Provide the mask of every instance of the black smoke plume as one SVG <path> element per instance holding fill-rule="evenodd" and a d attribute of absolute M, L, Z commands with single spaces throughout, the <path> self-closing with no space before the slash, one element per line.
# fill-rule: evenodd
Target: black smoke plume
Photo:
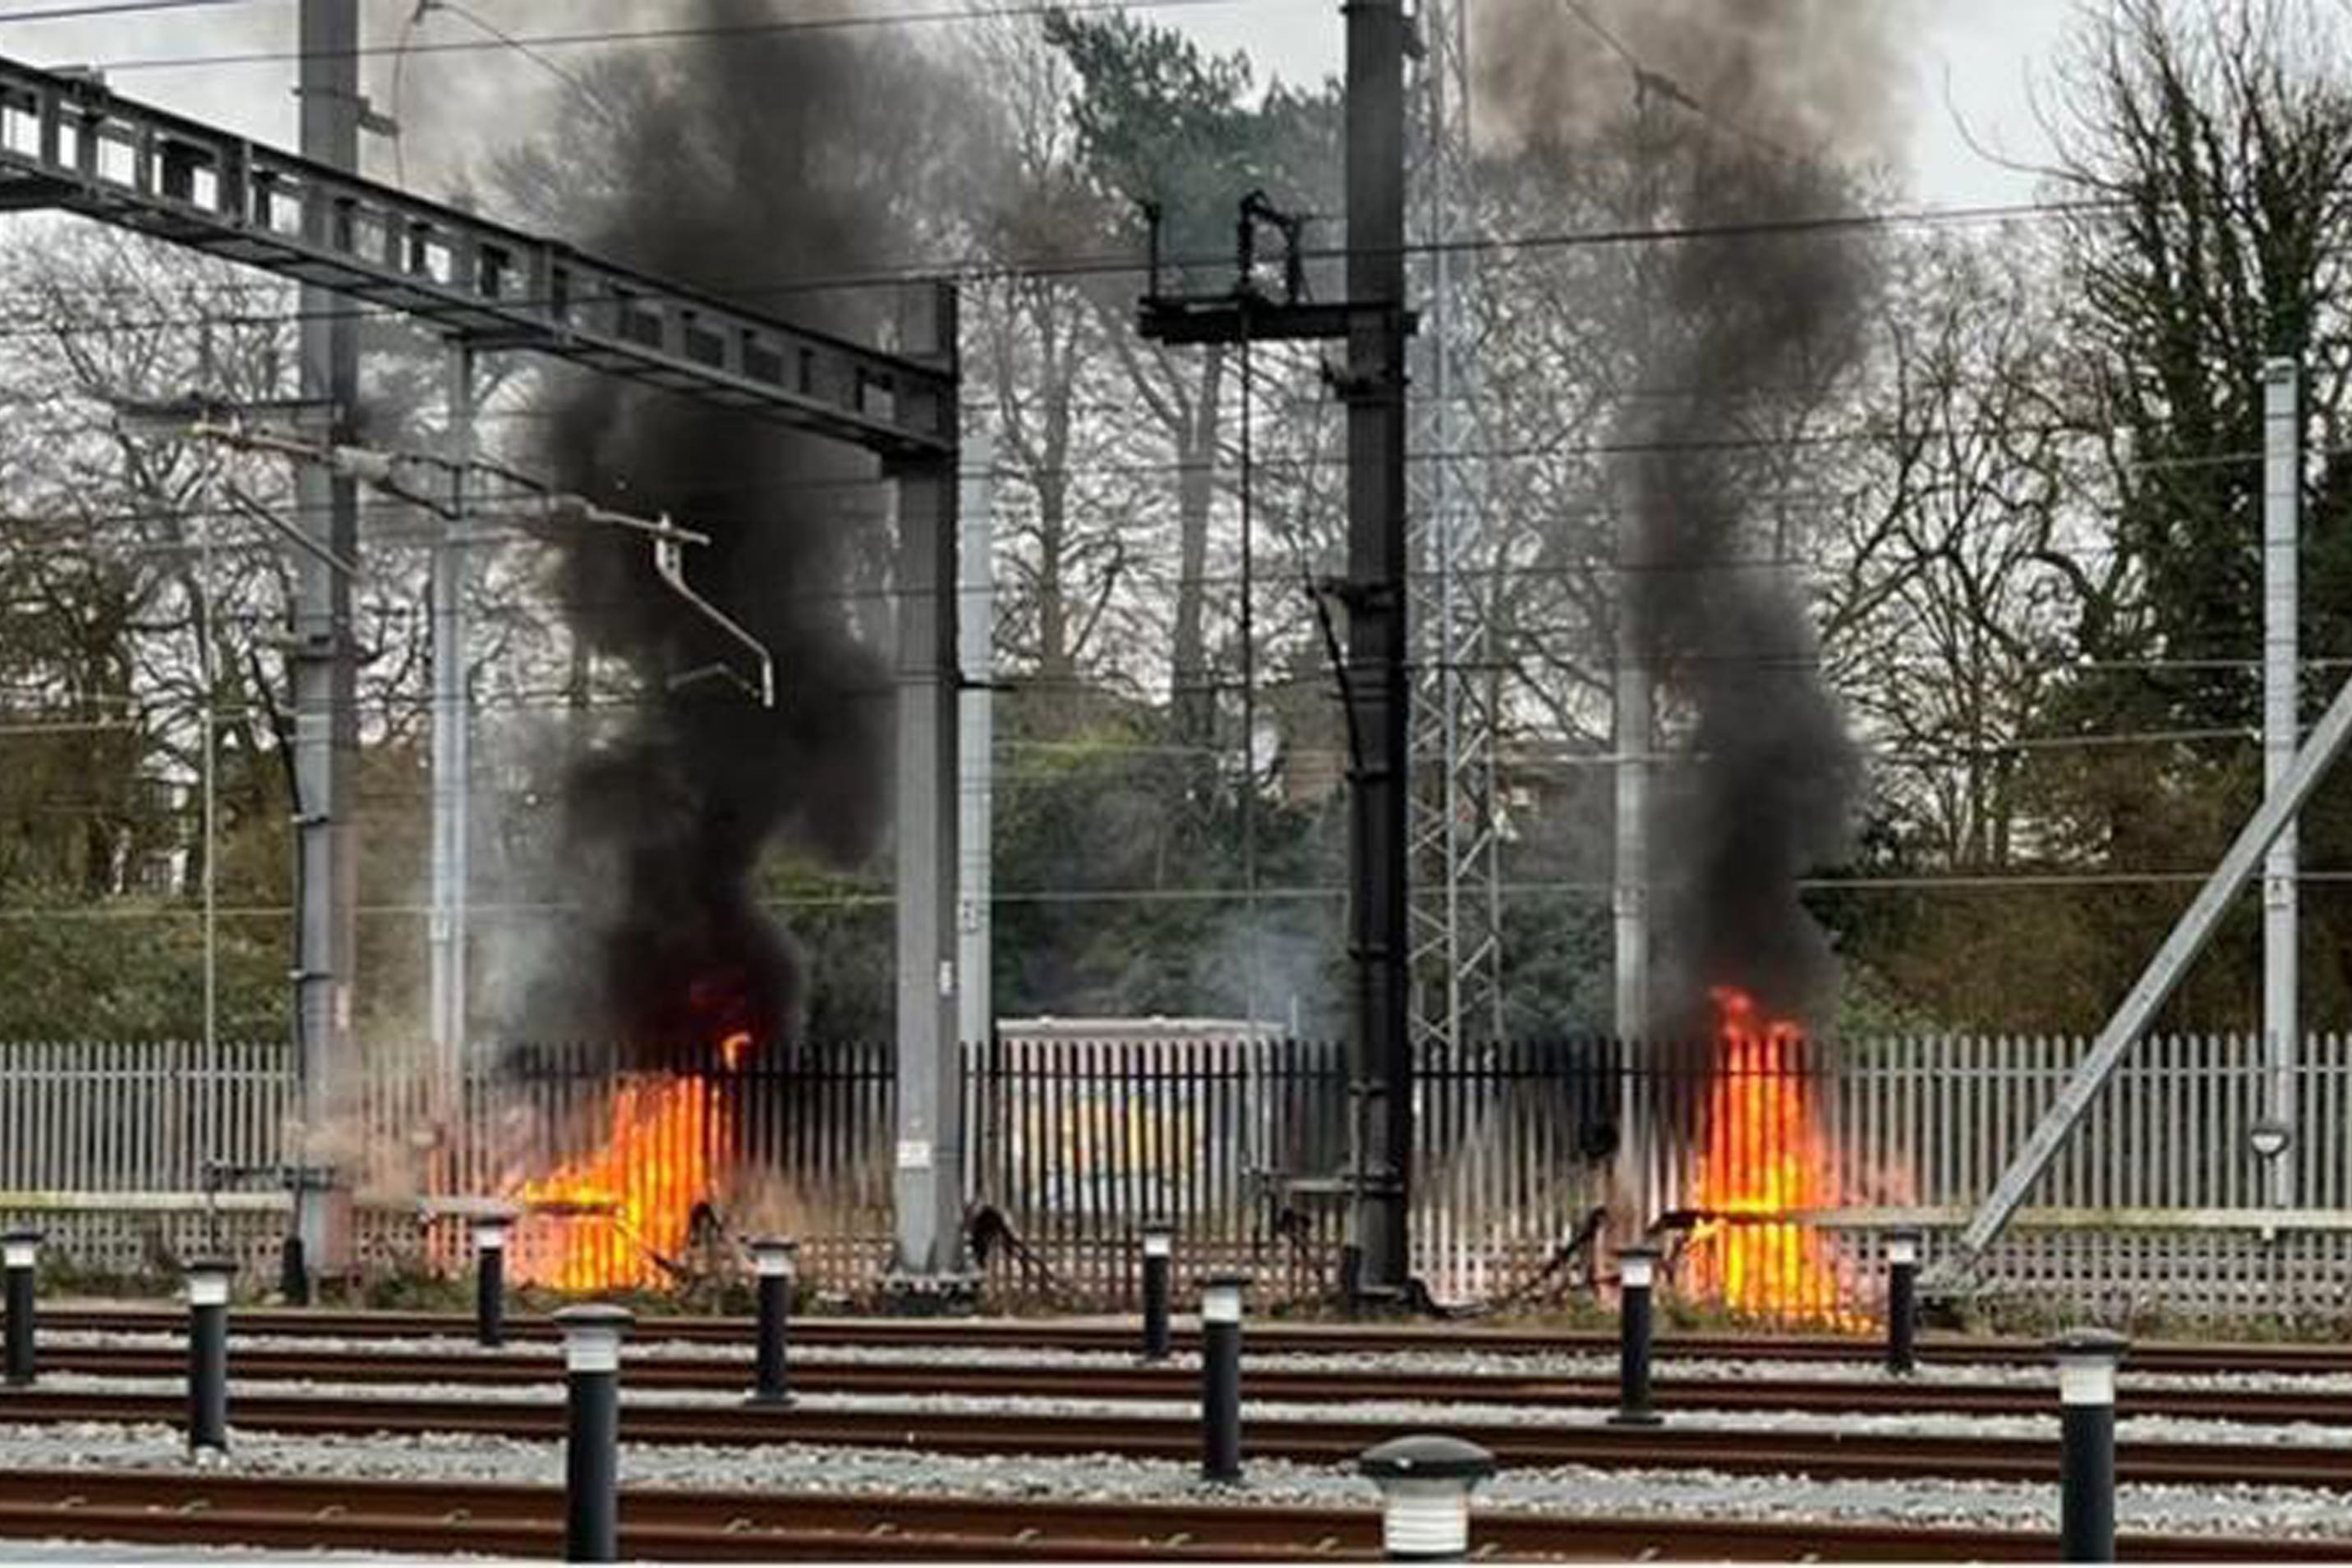
<path fill-rule="evenodd" d="M 1846 852 L 1862 773 L 1837 703 L 1820 680 L 1816 635 L 1801 588 L 1804 519 L 1763 503 L 1797 408 L 1817 407 L 1853 366 L 1878 276 L 1871 243 L 1851 229 L 1804 229 L 1802 221 L 1852 211 L 1859 197 L 1837 162 L 1864 153 L 1890 126 L 1900 74 L 1889 57 L 1899 6 L 1832 0 L 1696 0 L 1598 7 L 1611 36 L 1565 20 L 1557 0 L 1512 0 L 1483 10 L 1487 127 L 1542 157 L 1624 160 L 1618 218 L 1712 232 L 1642 251 L 1619 331 L 1628 390 L 1613 431 L 1620 505 L 1631 508 L 1620 609 L 1656 685 L 1663 732 L 1681 737 L 1688 757 L 1663 772 L 1653 800 L 1654 1025 L 1675 1033 L 1706 1027 L 1717 985 L 1748 989 L 1769 1014 L 1821 1021 L 1836 977 L 1826 936 L 1800 904 L 1799 879 Z"/>
<path fill-rule="evenodd" d="M 532 1031 L 616 1040 L 641 1063 L 707 1058 L 729 1034 L 748 1033 L 762 1048 L 794 1036 L 805 997 L 788 940 L 757 904 L 753 874 L 767 849 L 784 843 L 854 867 L 874 853 L 887 811 L 888 668 L 858 632 L 851 567 L 887 558 L 890 514 L 874 458 L 761 419 L 585 375 L 562 382 L 541 454 L 556 482 L 638 515 L 664 515 L 714 539 L 686 554 L 687 578 L 772 652 L 777 706 L 766 710 L 729 674 L 753 674 L 746 656 L 658 581 L 644 538 L 613 530 L 559 535 L 555 591 L 583 646 L 635 674 L 636 706 L 572 762 L 562 790 L 560 877 L 566 902 L 582 911 L 567 939 L 541 954 L 525 1006 Z M 893 267 L 922 251 L 965 102 L 949 69 L 891 30 L 759 30 L 765 6 L 708 0 L 690 19 L 716 30 L 674 56 L 600 68 L 567 102 L 559 129 L 501 172 L 575 220 L 566 225 L 592 250 L 789 319 L 871 342 L 898 307 L 893 289 L 792 287 Z"/>

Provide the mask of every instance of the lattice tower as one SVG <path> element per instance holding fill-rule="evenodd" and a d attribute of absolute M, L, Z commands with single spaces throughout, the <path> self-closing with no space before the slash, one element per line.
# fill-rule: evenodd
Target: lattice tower
<path fill-rule="evenodd" d="M 1420 10 L 1422 50 L 1415 68 L 1412 217 L 1423 313 L 1416 350 L 1411 601 L 1414 667 L 1410 750 L 1415 772 L 1408 834 L 1413 877 L 1410 925 L 1414 986 L 1413 1045 L 1420 1060 L 1491 1040 L 1502 1032 L 1499 757 L 1500 668 L 1491 633 L 1496 578 L 1482 567 L 1488 558 L 1478 352 L 1478 285 L 1474 257 L 1457 246 L 1476 229 L 1468 116 L 1470 88 L 1465 0 L 1425 0 Z"/>

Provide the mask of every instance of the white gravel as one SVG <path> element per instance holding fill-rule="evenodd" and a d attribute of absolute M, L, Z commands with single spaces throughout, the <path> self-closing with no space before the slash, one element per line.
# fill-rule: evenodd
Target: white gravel
<path fill-rule="evenodd" d="M 1187 1501 L 1214 1496 L 1236 1502 L 1371 1508 L 1372 1492 L 1349 1468 L 1253 1462 L 1247 1485 L 1237 1490 L 1203 1487 L 1188 1463 L 1102 1457 L 1003 1458 L 782 1446 L 720 1449 L 630 1446 L 622 1450 L 623 1479 L 633 1484 L 784 1492 L 1060 1498 L 1097 1501 Z M 1565 1469 L 1505 1471 L 1481 1493 L 1481 1508 L 1564 1516 L 1606 1515 L 1884 1521 L 2054 1531 L 2055 1486 L 1995 1483 L 1830 1481 L 1675 1471 L 1601 1472 Z M 562 1468 L 560 1444 L 454 1437 L 332 1438 L 238 1433 L 227 1467 L 236 1472 L 558 1485 Z M 2127 1485 L 2119 1490 L 2118 1516 L 2125 1530 L 2352 1538 L 2352 1514 L 2338 1493 L 2263 1487 L 2194 1489 Z M 188 1464 L 182 1436 L 166 1427 L 0 1427 L 0 1465 L 11 1469 L 179 1469 Z"/>
<path fill-rule="evenodd" d="M 1676 1409 L 1670 1417 L 1676 1428 L 1742 1433 L 1829 1434 L 1882 1437 L 1917 1435 L 2048 1440 L 2059 1431 L 2056 1410 L 2045 1416 L 1722 1411 Z M 1359 1401 L 1341 1403 L 1246 1399 L 1244 1418 L 1266 1421 L 1333 1421 L 1375 1427 L 1524 1427 L 1574 1430 L 1601 1427 L 1612 1413 L 1606 1406 L 1556 1407 L 1503 1403 Z M 1115 1417 L 1188 1423 L 1198 1419 L 1199 1403 L 1191 1399 L 1093 1399 L 1056 1396 L 801 1393 L 795 1407 L 814 1414 L 843 1412 L 932 1417 L 975 1414 Z M 414 1384 L 399 1385 L 249 1379 L 232 1382 L 232 1408 L 236 1395 L 377 1400 L 407 1399 L 551 1406 L 565 1398 L 561 1380 L 515 1385 Z M 2118 1421 L 2119 1437 L 2137 1442 L 2207 1442 L 2330 1448 L 2352 1455 L 2352 1428 L 2307 1423 L 2250 1423 L 2142 1416 Z M 185 1388 L 184 1379 L 52 1374 L 42 1385 L 61 1390 L 174 1396 Z M 623 1403 L 650 1408 L 735 1408 L 742 1405 L 742 1391 L 630 1390 L 624 1372 Z"/>
<path fill-rule="evenodd" d="M 1389 1374 L 1610 1381 L 1619 1373 L 1615 1354 L 1498 1354 L 1485 1353 L 1276 1353 L 1252 1347 L 1245 1360 L 1250 1368 L 1321 1374 Z M 1124 1351 L 1058 1351 L 1004 1346 L 943 1347 L 794 1343 L 790 1354 L 794 1366 L 1066 1367 L 1127 1371 L 1139 1365 L 1135 1355 Z M 459 1337 L 362 1339 L 318 1336 L 237 1334 L 231 1349 L 335 1354 L 431 1354 L 457 1359 L 520 1355 L 558 1364 L 562 1350 L 554 1342 L 517 1342 L 495 1351 Z M 1678 1381 L 1786 1379 L 1811 1382 L 1882 1383 L 1889 1379 L 1882 1364 L 1874 1360 L 1788 1363 L 1661 1357 L 1654 1374 L 1661 1388 Z M 2137 1373 L 2126 1364 L 2119 1376 L 2123 1387 L 2150 1390 L 2216 1390 L 2347 1395 L 2347 1416 L 2352 1416 L 2352 1374 L 2221 1374 Z M 2046 1389 L 2055 1404 L 2055 1371 L 2041 1366 L 1959 1366 L 1926 1364 L 1910 1381 L 1918 1387 L 2019 1387 Z M 648 1338 L 627 1343 L 624 1360 L 751 1364 L 751 1346 Z M 180 1349 L 186 1342 L 180 1333 L 103 1333 L 52 1330 L 43 1333 L 41 1343 L 62 1348 Z M 1198 1367 L 1193 1354 L 1181 1351 L 1163 1364 L 1183 1371 Z"/>

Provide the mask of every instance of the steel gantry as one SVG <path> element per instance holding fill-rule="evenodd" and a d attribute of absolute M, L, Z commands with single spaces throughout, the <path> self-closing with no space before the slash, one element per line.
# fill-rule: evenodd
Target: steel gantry
<path fill-rule="evenodd" d="M 371 308 L 428 324 L 467 353 L 523 350 L 856 444 L 882 458 L 899 497 L 897 794 L 898 1135 L 896 1275 L 917 1285 L 961 1275 L 962 1131 L 956 1075 L 958 373 L 953 290 L 937 286 L 905 336 L 914 351 L 891 354 L 755 312 L 547 239 L 114 94 L 100 82 L 0 57 L 0 208 L 60 210 L 267 271 L 303 286 L 305 317 Z M 319 703 L 300 712 L 297 748 L 329 771 L 336 736 L 355 743 L 353 696 L 332 644 L 348 634 L 348 582 L 304 596 L 296 629 L 298 675 L 312 642 Z M 342 1053 L 307 1054 L 312 1031 L 349 1031 L 348 953 L 310 983 L 297 976 L 309 1106 L 334 1103 Z M 357 894 L 341 794 L 328 789 L 308 829 L 320 847 L 320 875 L 304 901 L 324 925 L 348 931 Z M 319 114 L 356 115 L 356 85 L 323 75 L 303 84 Z M 334 364 L 304 380 L 341 402 L 355 395 Z M 341 119 L 306 144 L 335 141 Z M 324 935 L 304 953 L 338 950 Z M 326 410 L 330 430 L 349 410 Z"/>
<path fill-rule="evenodd" d="M 483 350 L 523 349 L 730 408 L 764 414 L 865 447 L 914 468 L 954 455 L 957 378 L 951 351 L 919 359 L 893 355 L 766 317 L 534 235 L 114 95 L 100 84 L 0 58 L 0 207 L 60 209 L 232 260 L 424 322 Z"/>

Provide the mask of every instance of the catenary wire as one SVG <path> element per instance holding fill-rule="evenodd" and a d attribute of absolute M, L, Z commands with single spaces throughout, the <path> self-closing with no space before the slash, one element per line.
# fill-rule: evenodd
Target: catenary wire
<path fill-rule="evenodd" d="M 1235 6 L 1266 0 L 1060 0 L 1055 4 L 1020 3 L 835 16 L 777 18 L 733 23 L 675 24 L 642 28 L 598 28 L 481 39 L 411 43 L 408 50 L 416 55 L 469 54 L 521 48 L 550 50 L 863 30 L 884 27 L 951 26 L 981 21 L 1041 18 L 1059 12 L 1080 15 Z M 362 44 L 344 50 L 279 48 L 104 58 L 90 62 L 92 68 L 106 72 L 139 72 L 287 64 L 324 59 L 364 59 L 394 56 L 397 46 Z"/>
<path fill-rule="evenodd" d="M 1445 254 L 1508 257 L 1646 244 L 1677 244 L 1780 235 L 1790 237 L 1881 229 L 2047 220 L 2125 210 L 2121 198 L 2081 198 L 1954 207 L 1892 208 L 1742 222 L 1619 225 L 1405 243 L 1400 252 L 1409 257 Z M 702 282 L 697 287 L 750 309 L 755 301 L 811 293 L 842 293 L 852 289 L 1144 275 L 1146 260 L 1123 251 L 1115 255 L 1025 259 L 941 258 L 902 266 L 790 278 Z M 224 315 L 214 325 L 257 326 L 335 320 L 410 321 L 410 313 L 391 306 L 352 305 Z M 1205 255 L 1164 259 L 1170 268 L 1229 265 L 1230 257 Z M 1352 252 L 1341 246 L 1303 248 L 1301 255 L 1310 262 L 1344 260 Z M 181 317 L 126 324 L 122 329 L 152 330 L 182 324 Z M 501 301 L 515 308 L 543 308 L 549 300 L 518 294 Z M 572 306 L 609 303 L 618 297 L 592 293 L 572 295 Z"/>
<path fill-rule="evenodd" d="M 2175 871 L 1986 872 L 1919 874 L 1864 873 L 1801 878 L 1799 892 L 1830 894 L 2055 891 L 2196 887 L 2210 879 L 2210 869 Z M 1197 888 L 1058 888 L 995 890 L 990 899 L 998 905 L 1209 904 L 1242 902 L 1246 891 L 1237 885 Z M 143 906 L 123 904 L 0 906 L 0 922 L 79 920 L 105 922 L 201 918 L 201 910 L 158 902 Z M 818 908 L 887 907 L 896 904 L 894 894 L 875 889 L 761 897 L 755 902 L 770 911 Z M 1612 893 L 1614 884 L 1592 879 L 1506 880 L 1496 884 L 1498 894 L 1516 899 L 1578 894 L 1598 898 Z M 491 900 L 470 904 L 469 912 L 487 920 L 581 912 L 585 906 L 561 901 Z M 1305 883 L 1259 886 L 1255 894 L 1263 900 L 1297 903 L 1341 903 L 1349 894 L 1342 885 Z M 220 919 L 280 921 L 295 913 L 291 905 L 278 904 L 220 905 Z M 420 903 L 371 902 L 360 904 L 355 913 L 368 918 L 427 918 L 433 911 Z M 2352 883 L 2352 868 L 2300 871 L 2294 879 L 2300 884 L 2326 888 Z"/>

